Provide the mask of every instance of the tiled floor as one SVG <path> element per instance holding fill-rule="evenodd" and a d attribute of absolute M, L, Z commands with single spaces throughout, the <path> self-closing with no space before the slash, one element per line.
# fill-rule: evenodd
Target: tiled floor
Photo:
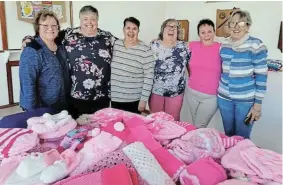
<path fill-rule="evenodd" d="M 0 119 L 4 117 L 5 116 L 21 112 L 22 110 L 19 106 L 15 106 L 13 107 L 2 109 L 0 109 Z"/>

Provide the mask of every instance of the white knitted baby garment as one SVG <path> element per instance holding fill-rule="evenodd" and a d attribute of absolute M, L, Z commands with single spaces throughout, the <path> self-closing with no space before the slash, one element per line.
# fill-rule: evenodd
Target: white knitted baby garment
<path fill-rule="evenodd" d="M 142 142 L 136 142 L 127 146 L 122 149 L 125 154 L 131 161 L 137 171 L 142 178 L 150 185 L 176 185 L 173 181 L 169 176 L 163 169 L 150 151 L 146 148 Z"/>

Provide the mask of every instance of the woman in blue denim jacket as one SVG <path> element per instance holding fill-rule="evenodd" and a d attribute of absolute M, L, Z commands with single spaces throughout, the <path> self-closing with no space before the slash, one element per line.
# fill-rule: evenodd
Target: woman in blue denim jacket
<path fill-rule="evenodd" d="M 19 71 L 20 83 L 20 106 L 27 111 L 44 107 L 49 107 L 58 110 L 67 109 L 66 102 L 67 94 L 69 94 L 69 70 L 65 59 L 64 48 L 59 45 L 55 41 L 58 35 L 60 28 L 58 19 L 54 13 L 47 11 L 40 11 L 35 20 L 34 29 L 37 36 L 35 40 L 27 44 L 22 53 L 20 59 Z"/>

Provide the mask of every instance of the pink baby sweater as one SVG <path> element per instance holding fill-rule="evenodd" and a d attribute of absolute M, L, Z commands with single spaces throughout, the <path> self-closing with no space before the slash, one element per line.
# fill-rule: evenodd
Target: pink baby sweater
<path fill-rule="evenodd" d="M 189 47 L 191 52 L 191 56 L 189 64 L 190 69 L 189 86 L 190 88 L 203 93 L 207 94 L 216 95 L 221 73 L 221 61 L 219 53 L 220 47 L 220 43 L 215 42 L 211 46 L 207 46 L 203 45 L 200 41 L 194 41 L 189 43 Z"/>

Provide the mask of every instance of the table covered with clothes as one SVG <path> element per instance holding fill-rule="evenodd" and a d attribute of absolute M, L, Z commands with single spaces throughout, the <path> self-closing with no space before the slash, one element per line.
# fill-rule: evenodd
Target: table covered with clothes
<path fill-rule="evenodd" d="M 26 119 L 27 128 L 0 128 L 0 185 L 43 185 L 47 184 L 62 185 L 192 185 L 282 185 L 282 156 L 275 152 L 258 147 L 250 140 L 237 136 L 229 137 L 212 128 L 203 128 L 197 129 L 193 125 L 186 122 L 174 121 L 173 117 L 163 112 L 154 113 L 147 116 L 143 116 L 111 108 L 105 108 L 93 114 L 82 115 L 75 121 L 66 110 L 56 114 L 46 113 Z"/>

